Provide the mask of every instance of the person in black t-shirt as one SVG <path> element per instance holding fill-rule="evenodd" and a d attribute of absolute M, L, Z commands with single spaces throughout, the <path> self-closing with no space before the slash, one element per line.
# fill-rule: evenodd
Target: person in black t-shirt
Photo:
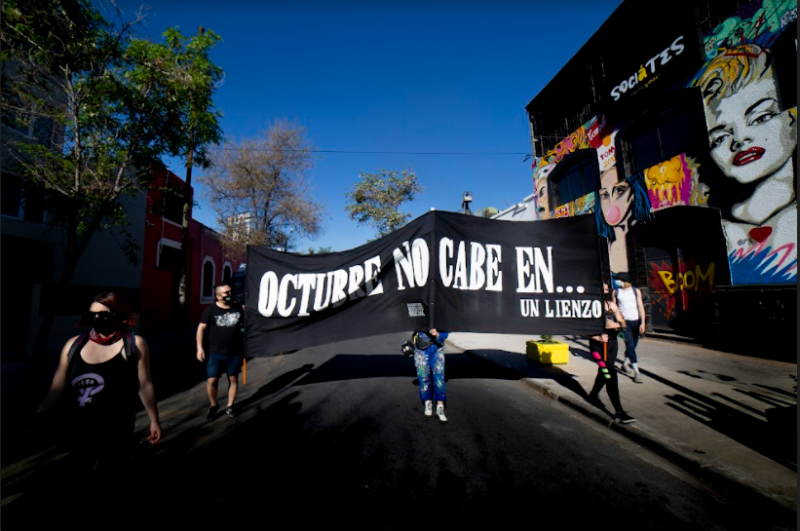
<path fill-rule="evenodd" d="M 203 313 L 196 333 L 197 357 L 200 362 L 207 361 L 207 389 L 210 405 L 207 415 L 207 420 L 214 420 L 219 409 L 217 398 L 219 380 L 223 372 L 228 376 L 228 392 L 226 412 L 232 418 L 237 414 L 234 408 L 235 400 L 238 389 L 238 375 L 242 368 L 244 340 L 244 307 L 233 301 L 231 286 L 227 284 L 220 284 L 215 289 L 215 303 L 208 306 Z M 207 333 L 208 353 L 207 357 L 204 346 L 204 337 Z"/>

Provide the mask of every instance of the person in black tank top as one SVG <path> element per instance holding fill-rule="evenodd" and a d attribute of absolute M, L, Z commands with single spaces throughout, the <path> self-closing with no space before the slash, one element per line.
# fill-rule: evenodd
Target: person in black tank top
<path fill-rule="evenodd" d="M 112 458 L 127 448 L 134 428 L 135 414 L 135 403 L 132 399 L 138 391 L 138 377 L 135 364 L 128 361 L 124 350 L 120 350 L 113 358 L 100 363 L 89 363 L 84 360 L 81 351 L 76 352 L 74 361 L 70 365 L 64 395 L 68 417 L 66 423 L 67 442 L 72 452 Z"/>
<path fill-rule="evenodd" d="M 148 347 L 146 341 L 139 336 L 126 337 L 135 322 L 133 314 L 119 296 L 111 292 L 99 294 L 78 322 L 79 327 L 92 326 L 88 334 L 71 338 L 62 349 L 58 366 L 49 390 L 37 412 L 42 415 L 60 404 L 61 441 L 73 457 L 77 470 L 73 471 L 77 475 L 117 468 L 130 449 L 135 426 L 137 394 L 150 420 L 148 441 L 153 445 L 161 440 L 161 430 L 154 388 L 150 376 Z M 70 355 L 71 348 L 75 342 L 81 347 Z M 126 344 L 132 352 L 126 352 Z"/>
<path fill-rule="evenodd" d="M 610 297 L 609 282 L 604 279 L 603 286 L 605 296 L 603 317 L 605 324 L 604 334 L 590 337 L 589 342 L 590 352 L 598 365 L 598 372 L 592 389 L 589 395 L 589 402 L 601 408 L 606 409 L 599 398 L 599 394 L 605 386 L 608 396 L 615 410 L 614 421 L 623 424 L 634 422 L 636 420 L 623 410 L 620 397 L 618 381 L 615 365 L 618 349 L 617 335 L 622 326 L 624 320 L 617 306 Z"/>

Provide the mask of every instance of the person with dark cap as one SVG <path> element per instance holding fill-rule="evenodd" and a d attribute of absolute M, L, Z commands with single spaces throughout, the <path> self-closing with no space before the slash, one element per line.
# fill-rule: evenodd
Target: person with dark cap
<path fill-rule="evenodd" d="M 640 335 L 644 333 L 646 328 L 644 306 L 641 291 L 631 284 L 630 273 L 622 272 L 615 275 L 620 285 L 613 291 L 616 301 L 625 321 L 625 326 L 623 330 L 623 335 L 626 346 L 625 353 L 622 363 L 622 370 L 627 374 L 633 376 L 634 383 L 643 383 L 638 366 L 638 359 L 636 351 Z"/>

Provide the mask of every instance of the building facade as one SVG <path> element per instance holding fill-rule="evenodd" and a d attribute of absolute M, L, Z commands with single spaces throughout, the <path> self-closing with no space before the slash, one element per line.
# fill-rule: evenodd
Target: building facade
<path fill-rule="evenodd" d="M 168 170 L 157 170 L 147 200 L 143 245 L 141 301 L 142 309 L 140 324 L 142 334 L 156 334 L 169 331 L 172 321 L 172 316 L 178 304 L 176 283 L 179 272 L 182 231 L 181 219 L 182 215 L 184 181 Z M 218 233 L 194 219 L 190 218 L 189 229 L 189 250 L 191 266 L 187 272 L 189 315 L 189 324 L 196 324 L 206 306 L 214 301 L 214 289 L 217 284 L 230 281 L 234 273 L 238 271 L 241 264 L 241 260 L 226 256 Z"/>
<path fill-rule="evenodd" d="M 172 331 L 177 295 L 176 280 L 179 269 L 184 181 L 168 170 L 154 170 L 153 183 L 148 191 L 120 198 L 125 203 L 129 224 L 125 227 L 109 228 L 94 234 L 67 287 L 58 287 L 64 263 L 64 240 L 63 228 L 55 213 L 44 209 L 40 190 L 33 188 L 27 193 L 25 180 L 13 173 L 12 164 L 4 165 L 2 174 L 3 198 L 2 221 L 2 296 L 3 316 L 2 357 L 5 362 L 23 362 L 30 354 L 46 307 L 55 309 L 56 317 L 47 348 L 47 357 L 54 356 L 67 339 L 77 333 L 75 326 L 79 316 L 94 296 L 103 291 L 115 291 L 122 295 L 138 318 L 137 332 L 145 336 L 152 336 Z M 225 279 L 229 280 L 239 268 L 240 260 L 226 257 L 218 233 L 190 217 L 189 239 L 190 265 L 187 275 L 189 290 L 188 325 L 196 325 L 204 308 L 214 300 L 214 287 Z M 129 261 L 120 244 L 124 229 L 138 246 L 134 262 Z"/>
<path fill-rule="evenodd" d="M 702 1 L 680 0 L 658 6 L 635 0 L 626 0 L 526 108 L 531 126 L 534 194 L 494 217 L 500 219 L 546 219 L 591 214 L 596 220 L 607 275 L 629 272 L 645 296 L 650 328 L 695 337 L 713 346 L 773 358 L 796 359 L 797 224 L 796 219 L 797 51 L 796 0 Z"/>

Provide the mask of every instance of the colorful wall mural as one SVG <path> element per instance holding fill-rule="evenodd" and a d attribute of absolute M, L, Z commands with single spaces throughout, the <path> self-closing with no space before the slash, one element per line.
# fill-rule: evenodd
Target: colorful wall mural
<path fill-rule="evenodd" d="M 797 236 L 795 167 L 792 158 L 796 151 L 797 135 L 797 108 L 781 109 L 770 51 L 754 43 L 728 44 L 735 32 L 722 42 L 727 46 L 719 48 L 690 85 L 702 88 L 711 158 L 728 181 L 712 186 L 709 193 L 722 210 L 735 283 L 759 283 L 796 281 Z M 762 37 L 769 34 L 758 23 L 752 23 L 751 28 Z"/>
<path fill-rule="evenodd" d="M 628 232 L 660 210 L 680 206 L 719 208 L 725 234 L 732 284 L 797 283 L 797 231 L 796 180 L 797 108 L 782 105 L 772 47 L 785 28 L 796 21 L 797 0 L 756 0 L 738 11 L 711 31 L 702 40 L 707 61 L 685 86 L 700 88 L 708 140 L 708 153 L 702 153 L 702 164 L 694 154 L 683 153 L 631 175 L 622 175 L 617 163 L 616 136 L 627 125 L 622 122 L 609 125 L 602 115 L 592 119 L 533 162 L 534 199 L 539 220 L 594 213 L 599 233 L 607 239 L 612 274 L 628 271 L 629 255 L 626 242 Z M 597 150 L 601 184 L 597 191 L 567 204 L 554 204 L 547 192 L 552 189 L 547 177 L 569 153 L 588 148 Z M 651 271 L 649 277 L 665 286 L 664 278 Z M 793 63 L 796 79 L 796 54 Z"/>

